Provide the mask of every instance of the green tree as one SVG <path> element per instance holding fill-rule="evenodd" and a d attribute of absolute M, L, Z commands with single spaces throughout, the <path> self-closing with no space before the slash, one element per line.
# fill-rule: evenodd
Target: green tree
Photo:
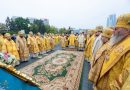
<path fill-rule="evenodd" d="M 6 30 L 7 28 L 5 24 L 1 23 L 0 24 L 0 30 Z"/>
<path fill-rule="evenodd" d="M 50 29 L 51 26 L 47 25 L 45 25 L 46 32 L 48 33 Z"/>
<path fill-rule="evenodd" d="M 38 19 L 34 20 L 34 21 L 32 25 L 32 31 L 35 33 L 39 32 L 43 34 L 43 33 L 47 31 L 46 30 L 45 26 L 43 22 L 43 20 L 39 20 Z"/>
<path fill-rule="evenodd" d="M 28 25 L 30 22 L 28 20 L 21 17 L 15 19 L 16 30 L 22 30 L 22 29 L 26 31 L 27 29 L 28 31 Z"/>
<path fill-rule="evenodd" d="M 16 32 L 16 33 L 20 30 L 25 30 L 25 33 L 29 33 L 27 32 L 32 31 L 35 33 L 39 32 L 43 34 L 44 33 L 46 32 L 51 33 L 57 33 L 57 28 L 53 27 L 55 26 L 44 25 L 44 21 L 39 19 L 36 19 L 32 22 L 30 22 L 28 18 L 24 19 L 26 18 L 19 17 L 14 19 L 11 18 L 11 19 L 8 17 L 7 16 L 6 22 L 6 26 L 9 27 L 11 33 L 12 32 Z"/>
<path fill-rule="evenodd" d="M 71 30 L 69 29 L 64 28 L 60 28 L 59 30 L 59 34 L 66 34 L 66 33 L 70 34 Z"/>
<path fill-rule="evenodd" d="M 7 17 L 5 23 L 6 21 L 6 26 L 10 31 L 10 19 L 11 18 Z"/>
<path fill-rule="evenodd" d="M 57 34 L 58 33 L 58 29 L 57 28 L 53 26 L 49 26 L 47 30 L 47 33 L 52 33 Z"/>
<path fill-rule="evenodd" d="M 9 28 L 10 26 L 10 31 L 16 30 L 16 25 L 15 21 L 11 19 L 10 21 Z"/>
<path fill-rule="evenodd" d="M 60 34 L 62 34 L 66 33 L 66 29 L 64 28 L 60 28 L 59 31 Z"/>
<path fill-rule="evenodd" d="M 25 30 L 26 34 L 27 33 L 29 29 L 28 24 L 30 23 L 28 19 L 25 19 L 21 17 L 19 17 L 15 19 L 11 19 L 9 23 L 8 25 L 8 20 L 8 18 L 6 23 L 8 26 L 9 25 L 11 31 L 19 32 L 17 31 L 21 30 Z"/>

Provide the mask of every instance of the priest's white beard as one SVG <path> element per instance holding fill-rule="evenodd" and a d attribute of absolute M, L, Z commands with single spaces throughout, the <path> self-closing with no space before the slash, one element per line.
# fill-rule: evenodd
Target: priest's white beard
<path fill-rule="evenodd" d="M 109 42 L 110 46 L 112 46 L 116 44 L 122 40 L 124 37 L 125 39 L 125 34 L 124 36 L 122 35 L 116 34 L 118 35 L 112 35 L 112 36 Z"/>

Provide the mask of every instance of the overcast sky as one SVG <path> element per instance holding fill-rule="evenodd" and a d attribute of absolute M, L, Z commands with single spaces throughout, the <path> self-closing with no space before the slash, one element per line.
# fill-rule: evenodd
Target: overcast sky
<path fill-rule="evenodd" d="M 107 17 L 111 14 L 117 14 L 117 16 L 123 13 L 127 13 L 130 12 L 130 0 L 0 0 L 0 22 L 5 22 L 6 17 L 8 16 L 10 17 L 15 16 L 30 17 L 41 18 L 45 18 L 49 19 L 50 24 L 55 26 L 58 27 L 68 27 L 70 26 L 76 28 L 93 28 L 97 25 L 106 25 L 106 21 Z"/>

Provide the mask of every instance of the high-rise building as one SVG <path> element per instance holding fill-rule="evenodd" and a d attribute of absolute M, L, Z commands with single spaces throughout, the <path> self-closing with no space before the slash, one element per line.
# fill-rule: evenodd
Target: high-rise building
<path fill-rule="evenodd" d="M 114 27 L 116 24 L 116 14 L 111 14 L 113 15 L 109 15 L 109 17 L 107 19 L 107 27 Z"/>

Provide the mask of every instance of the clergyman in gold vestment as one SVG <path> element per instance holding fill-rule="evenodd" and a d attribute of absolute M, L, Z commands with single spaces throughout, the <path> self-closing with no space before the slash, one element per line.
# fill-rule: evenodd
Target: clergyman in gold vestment
<path fill-rule="evenodd" d="M 125 72 L 129 67 L 130 69 L 130 12 L 129 14 L 125 14 L 120 16 L 117 21 L 116 26 L 115 30 L 114 28 L 114 33 L 108 44 L 109 45 L 106 50 L 104 63 L 103 64 L 101 71 L 100 76 L 94 89 L 97 90 L 113 90 L 111 89 L 116 90 L 121 90 L 121 88 L 122 88 L 125 76 Z M 112 83 L 116 82 L 116 84 L 114 84 Z M 114 89 L 113 88 L 113 87 L 117 87 Z"/>

